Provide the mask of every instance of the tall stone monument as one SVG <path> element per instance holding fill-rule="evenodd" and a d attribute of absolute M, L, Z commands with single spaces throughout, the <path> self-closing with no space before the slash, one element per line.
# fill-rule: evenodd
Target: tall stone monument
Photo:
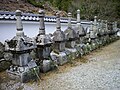
<path fill-rule="evenodd" d="M 76 42 L 76 48 L 79 54 L 82 56 L 84 52 L 84 49 L 83 49 L 85 45 L 84 44 L 85 36 L 86 34 L 84 29 L 82 25 L 81 26 L 80 14 L 80 10 L 78 8 L 77 13 L 77 24 L 75 28 L 74 29 L 78 35 Z"/>
<path fill-rule="evenodd" d="M 86 34 L 84 29 L 82 25 L 81 26 L 80 15 L 80 10 L 78 8 L 77 13 L 77 23 L 76 28 L 75 28 L 77 33 L 79 36 L 79 43 L 83 43 L 84 37 Z"/>
<path fill-rule="evenodd" d="M 94 17 L 94 22 L 91 21 L 91 25 L 90 36 L 92 47 L 93 50 L 97 48 L 98 46 L 98 29 L 97 20 L 97 16 Z"/>
<path fill-rule="evenodd" d="M 51 46 L 52 42 L 49 36 L 45 34 L 45 29 L 44 18 L 45 14 L 44 10 L 39 10 L 39 19 L 40 17 L 39 25 L 40 25 L 39 29 L 39 33 L 36 38 L 37 50 L 36 48 L 37 58 L 40 60 L 38 62 L 40 66 L 40 70 L 43 70 L 41 71 L 46 72 L 50 70 L 51 68 L 51 62 L 50 58 Z"/>
<path fill-rule="evenodd" d="M 68 61 L 68 56 L 69 52 L 65 50 L 65 41 L 66 41 L 64 32 L 62 31 L 61 30 L 60 15 L 59 11 L 57 14 L 56 12 L 56 30 L 53 34 L 53 43 L 54 41 L 53 46 L 53 51 L 51 52 L 51 56 L 52 60 L 56 61 L 58 65 L 62 65 Z"/>
<path fill-rule="evenodd" d="M 36 64 L 34 60 L 32 60 L 32 58 L 30 56 L 30 52 L 34 49 L 36 48 L 36 44 L 35 44 L 34 40 L 33 40 L 25 35 L 24 35 L 22 22 L 21 17 L 21 12 L 20 10 L 16 10 L 16 25 L 17 29 L 16 36 L 11 39 L 10 41 L 8 40 L 5 41 L 5 51 L 7 52 L 11 52 L 13 55 L 12 64 L 8 70 L 7 71 L 7 72 L 10 77 L 10 78 L 17 79 L 21 80 L 21 82 L 25 82 L 34 77 L 38 76 L 39 72 L 39 69 Z"/>
<path fill-rule="evenodd" d="M 71 13 L 68 13 L 68 26 L 66 30 L 64 32 L 67 40 L 65 45 L 66 49 L 67 50 L 71 52 L 71 55 L 72 59 L 76 59 L 74 58 L 78 57 L 79 54 L 78 53 L 75 47 L 76 47 L 76 39 L 78 38 L 77 35 L 76 31 L 72 28 L 71 21 L 71 15 L 72 17 Z"/>
<path fill-rule="evenodd" d="M 104 34 L 102 31 L 102 28 L 101 21 L 102 20 L 98 19 L 98 33 L 97 33 L 99 44 L 99 48 L 102 44 L 102 38 Z"/>

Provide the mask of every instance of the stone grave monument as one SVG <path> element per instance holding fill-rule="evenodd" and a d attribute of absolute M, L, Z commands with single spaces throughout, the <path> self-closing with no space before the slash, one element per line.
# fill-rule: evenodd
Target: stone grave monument
<path fill-rule="evenodd" d="M 65 51 L 65 42 L 66 38 L 65 40 L 65 35 L 63 31 L 61 31 L 60 15 L 60 13 L 59 12 L 57 13 L 56 14 L 56 30 L 53 34 L 53 43 L 54 41 L 53 46 L 53 51 L 51 52 L 51 56 L 52 60 L 57 61 L 55 62 L 59 65 L 62 65 L 68 61 L 69 53 L 66 49 Z"/>
<path fill-rule="evenodd" d="M 85 40 L 84 37 L 86 34 L 84 29 L 82 25 L 81 26 L 80 14 L 80 10 L 78 8 L 77 13 L 77 24 L 75 28 L 74 29 L 78 35 L 78 37 L 76 41 L 76 48 L 78 52 L 81 56 L 84 54 L 84 50 L 85 46 L 84 41 Z"/>
<path fill-rule="evenodd" d="M 66 43 L 65 44 L 66 50 L 70 51 L 71 53 L 71 58 L 74 59 L 79 56 L 79 54 L 77 50 L 76 49 L 76 40 L 78 37 L 76 31 L 72 28 L 71 21 L 71 13 L 68 13 L 68 26 L 66 30 L 64 31 L 66 39 Z"/>
<path fill-rule="evenodd" d="M 13 57 L 12 61 L 12 65 L 10 67 L 7 71 L 7 72 L 10 77 L 10 78 L 15 79 L 21 80 L 21 82 L 25 82 L 35 77 L 40 77 L 38 76 L 39 72 L 39 69 L 35 62 L 35 60 L 33 60 L 30 56 L 31 51 L 36 48 L 36 45 L 33 39 L 30 38 L 25 35 L 24 35 L 22 22 L 21 17 L 21 12 L 20 10 L 16 10 L 16 25 L 17 29 L 16 36 L 15 36 L 10 40 L 6 40 L 5 43 L 5 51 L 8 52 L 12 53 Z"/>
<path fill-rule="evenodd" d="M 45 27 L 44 20 L 45 14 L 44 10 L 39 10 L 39 17 L 40 21 L 39 22 L 40 26 L 39 29 L 39 33 L 36 38 L 36 42 L 37 46 L 36 52 L 38 60 L 38 62 L 36 62 L 40 65 L 40 69 L 42 72 L 46 72 L 50 70 L 51 68 L 51 57 L 50 59 L 51 46 L 52 42 L 49 36 L 45 34 Z"/>
<path fill-rule="evenodd" d="M 96 21 L 97 16 L 94 17 L 94 22 L 91 21 L 91 25 L 90 34 L 90 38 L 91 42 L 92 50 L 96 49 L 97 45 L 97 38 L 98 30 L 97 23 L 97 19 Z"/>

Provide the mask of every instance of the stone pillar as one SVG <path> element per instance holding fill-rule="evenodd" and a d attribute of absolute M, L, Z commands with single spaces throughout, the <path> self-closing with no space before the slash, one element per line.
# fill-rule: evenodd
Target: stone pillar
<path fill-rule="evenodd" d="M 117 22 L 115 22 L 117 21 L 113 22 L 113 29 L 114 37 L 117 37 L 117 31 L 118 33 L 117 26 Z"/>
<path fill-rule="evenodd" d="M 17 29 L 16 36 L 15 36 L 9 41 L 10 40 L 5 41 L 5 49 L 8 53 L 9 52 L 13 54 L 12 60 L 12 64 L 8 70 L 7 71 L 7 72 L 10 77 L 10 78 L 17 79 L 21 80 L 21 82 L 25 82 L 28 81 L 34 77 L 35 79 L 36 75 L 31 72 L 31 68 L 33 71 L 33 68 L 36 72 L 36 74 L 39 73 L 39 69 L 36 64 L 34 60 L 33 61 L 30 55 L 31 51 L 36 48 L 36 46 L 33 40 L 30 38 L 24 35 L 22 23 L 21 16 L 21 12 L 20 10 L 16 10 L 16 25 Z"/>
<path fill-rule="evenodd" d="M 72 16 L 70 12 L 68 14 L 68 28 L 72 28 L 71 21 L 71 16 Z"/>
<path fill-rule="evenodd" d="M 67 41 L 66 42 L 65 47 L 66 45 L 66 50 L 70 51 L 72 54 L 71 55 L 74 60 L 77 56 L 78 56 L 76 48 L 76 40 L 78 37 L 77 33 L 76 32 L 72 27 L 71 22 L 71 13 L 68 13 L 68 26 L 66 30 L 64 32 L 66 36 Z"/>
<path fill-rule="evenodd" d="M 101 22 L 100 24 L 101 20 L 99 18 L 98 20 L 98 31 L 100 34 L 101 28 Z"/>
<path fill-rule="evenodd" d="M 60 12 L 56 13 L 56 31 L 54 33 L 54 37 L 53 41 L 55 42 L 55 46 L 54 44 L 56 50 L 60 52 L 63 51 L 64 51 L 65 47 L 65 34 L 64 34 L 62 30 L 61 32 L 61 28 L 60 17 L 60 13 L 58 13 Z"/>
<path fill-rule="evenodd" d="M 21 11 L 20 10 L 16 10 L 16 28 L 17 30 L 16 35 L 19 36 L 24 36 L 23 27 L 22 21 L 21 18 Z"/>
<path fill-rule="evenodd" d="M 97 25 L 97 16 L 94 16 L 94 25 Z"/>
<path fill-rule="evenodd" d="M 105 30 L 107 34 L 108 28 L 108 23 L 106 19 L 105 22 Z"/>
<path fill-rule="evenodd" d="M 58 13 L 60 12 L 56 13 L 56 30 L 53 34 L 53 43 L 54 41 L 53 46 L 53 50 L 50 55 L 51 55 L 52 60 L 56 62 L 57 62 L 58 65 L 62 65 L 68 61 L 67 52 L 65 49 L 65 35 L 63 31 L 61 31 L 60 17 L 60 13 Z"/>
<path fill-rule="evenodd" d="M 36 38 L 37 49 L 36 50 L 37 54 L 36 52 L 37 55 L 36 55 L 39 60 L 38 63 L 39 61 L 41 71 L 44 72 L 46 72 L 50 70 L 51 68 L 51 62 L 50 58 L 51 46 L 52 42 L 49 36 L 45 34 L 45 27 L 44 20 L 45 14 L 44 10 L 39 10 L 39 19 L 40 17 L 39 21 L 39 25 L 40 25 L 39 29 L 39 33 Z"/>
<path fill-rule="evenodd" d="M 75 30 L 77 31 L 78 37 L 79 38 L 81 39 L 80 42 L 80 43 L 84 41 L 81 41 L 85 39 L 82 38 L 85 36 L 85 31 L 81 24 L 80 17 L 80 10 L 78 8 L 77 13 L 77 24 Z"/>
<path fill-rule="evenodd" d="M 60 16 L 59 12 L 57 13 L 56 14 L 56 30 L 62 31 L 61 30 L 61 25 L 60 20 Z"/>
<path fill-rule="evenodd" d="M 93 21 L 89 22 L 91 23 L 90 28 L 90 38 L 92 39 L 96 38 L 94 36 L 93 25 Z"/>
<path fill-rule="evenodd" d="M 97 28 L 97 16 L 94 16 L 93 29 L 95 39 L 97 36 L 98 31 Z"/>
<path fill-rule="evenodd" d="M 40 36 L 41 35 L 45 35 L 45 29 L 44 18 L 45 14 L 44 10 L 39 10 L 39 19 L 40 17 L 39 24 L 40 22 L 39 26 L 40 24 L 39 31 Z"/>
<path fill-rule="evenodd" d="M 117 21 L 113 22 L 113 30 L 116 31 L 117 29 L 117 22 L 115 22 Z"/>
<path fill-rule="evenodd" d="M 104 33 L 104 24 L 102 19 L 101 21 L 101 31 L 103 35 Z"/>
<path fill-rule="evenodd" d="M 81 22 L 80 21 L 80 10 L 78 8 L 77 13 L 77 26 L 80 26 Z"/>

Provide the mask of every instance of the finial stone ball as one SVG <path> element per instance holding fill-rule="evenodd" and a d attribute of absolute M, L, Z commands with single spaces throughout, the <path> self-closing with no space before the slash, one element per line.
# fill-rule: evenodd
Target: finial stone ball
<path fill-rule="evenodd" d="M 19 10 L 14 11 L 16 12 L 16 16 L 21 16 L 21 11 Z"/>
<path fill-rule="evenodd" d="M 95 20 L 97 17 L 98 16 L 94 16 Z"/>
<path fill-rule="evenodd" d="M 69 11 L 68 16 L 69 17 L 73 16 L 72 15 Z"/>
<path fill-rule="evenodd" d="M 107 20 L 105 20 L 105 23 L 107 23 Z"/>
<path fill-rule="evenodd" d="M 38 12 L 40 13 L 38 14 L 43 14 L 44 16 L 45 12 L 45 11 L 40 9 Z"/>
<path fill-rule="evenodd" d="M 79 8 L 77 11 L 77 14 L 81 13 L 80 12 Z"/>
<path fill-rule="evenodd" d="M 93 22 L 94 21 L 90 21 L 91 25 Z"/>
<path fill-rule="evenodd" d="M 100 20 L 102 19 L 98 19 L 98 22 L 102 21 Z"/>

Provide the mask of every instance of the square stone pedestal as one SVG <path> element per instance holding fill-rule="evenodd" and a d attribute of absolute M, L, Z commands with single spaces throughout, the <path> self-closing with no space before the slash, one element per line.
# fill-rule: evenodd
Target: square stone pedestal
<path fill-rule="evenodd" d="M 30 68 L 29 66 L 26 66 L 26 67 L 16 67 L 16 66 L 11 66 L 11 68 L 7 70 L 7 73 L 9 77 L 12 79 L 20 81 L 24 83 L 29 81 L 33 79 L 38 79 L 39 78 L 39 67 L 36 66 L 36 67 Z M 11 69 L 12 68 L 12 69 Z"/>
<path fill-rule="evenodd" d="M 68 55 L 72 58 L 70 59 L 74 59 L 73 60 L 79 56 L 78 53 L 77 49 L 75 48 L 65 48 L 67 49 L 65 50 L 70 52 L 70 55 Z"/>
<path fill-rule="evenodd" d="M 58 65 L 62 65 L 68 62 L 70 53 L 69 51 L 64 51 L 57 53 L 56 54 L 53 50 L 51 53 L 51 56 L 52 60 L 56 61 Z"/>

